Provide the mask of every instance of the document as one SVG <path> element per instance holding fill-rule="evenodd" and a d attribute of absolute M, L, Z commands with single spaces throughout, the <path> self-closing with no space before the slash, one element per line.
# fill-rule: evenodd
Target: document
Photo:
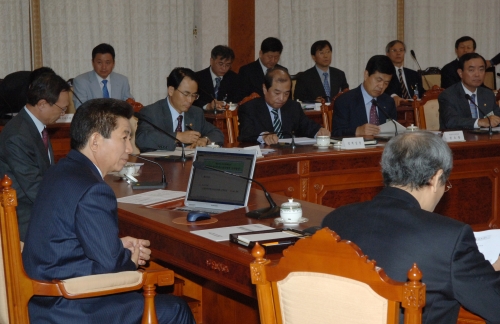
<path fill-rule="evenodd" d="M 385 136 L 383 135 L 389 135 L 394 136 L 395 132 L 395 127 L 393 122 L 389 120 L 385 123 L 379 126 L 380 127 L 380 131 L 379 135 Z M 394 121 L 397 127 L 397 129 L 398 133 L 402 133 L 406 131 L 406 128 L 396 121 Z"/>
<path fill-rule="evenodd" d="M 160 150 L 149 152 L 139 154 L 142 156 L 149 157 L 156 157 L 177 156 L 181 156 L 182 154 L 182 148 L 180 147 L 176 147 L 175 151 L 172 151 Z M 185 148 L 185 155 L 188 156 L 193 156 L 195 152 L 195 149 L 187 148 Z"/>
<path fill-rule="evenodd" d="M 134 195 L 124 197 L 117 199 L 117 202 L 134 204 L 145 205 L 155 204 L 156 203 L 175 199 L 187 196 L 185 191 L 178 191 L 158 189 L 159 190 L 155 190 Z"/>
<path fill-rule="evenodd" d="M 493 264 L 498 259 L 500 252 L 500 229 L 492 229 L 490 230 L 475 232 L 474 233 L 476 240 L 477 245 L 479 250 L 489 262 Z"/>
<path fill-rule="evenodd" d="M 295 144 L 300 145 L 309 145 L 316 144 L 316 139 L 312 138 L 304 137 L 295 137 Z M 279 139 L 278 143 L 285 143 L 290 144 L 292 141 L 291 137 L 286 139 Z"/>
<path fill-rule="evenodd" d="M 209 229 L 203 230 L 191 231 L 191 233 L 208 239 L 214 241 L 218 242 L 225 241 L 230 241 L 230 234 L 237 233 L 241 233 L 258 231 L 269 230 L 274 229 L 271 227 L 259 224 L 250 224 L 248 225 L 234 226 L 218 228 Z"/>

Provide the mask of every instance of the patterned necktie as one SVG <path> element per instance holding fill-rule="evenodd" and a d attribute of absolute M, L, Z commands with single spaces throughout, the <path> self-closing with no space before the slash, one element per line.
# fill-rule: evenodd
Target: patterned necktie
<path fill-rule="evenodd" d="M 325 92 L 327 97 L 330 98 L 330 87 L 328 79 L 328 73 L 324 72 L 324 74 L 323 72 L 324 80 L 323 84 Z"/>
<path fill-rule="evenodd" d="M 177 124 L 177 128 L 176 126 L 175 132 L 182 132 L 182 125 L 183 115 L 179 115 L 177 119 L 178 123 Z M 176 145 L 177 146 L 182 146 L 179 140 L 178 142 L 177 140 Z"/>
<path fill-rule="evenodd" d="M 409 99 L 410 97 L 407 89 L 404 82 L 402 75 L 402 68 L 398 69 L 399 76 L 399 80 L 402 93 L 402 98 L 405 99 Z"/>
<path fill-rule="evenodd" d="M 214 90 L 215 95 L 215 99 L 218 99 L 218 94 L 220 86 L 221 80 L 220 76 L 215 78 L 216 84 Z"/>
<path fill-rule="evenodd" d="M 271 111 L 274 116 L 273 121 L 273 129 L 276 134 L 278 137 L 279 138 L 283 138 L 283 134 L 282 136 L 281 131 L 282 126 L 281 121 L 279 118 L 278 111 L 275 109 L 274 109 Z"/>
<path fill-rule="evenodd" d="M 103 80 L 102 82 L 103 84 L 103 88 L 102 90 L 103 94 L 103 98 L 110 98 L 110 97 L 107 86 L 107 82 L 108 82 L 107 80 Z"/>
<path fill-rule="evenodd" d="M 477 94 L 473 94 L 469 97 L 471 97 L 471 100 L 469 102 L 470 109 L 472 117 L 472 118 L 477 119 L 478 117 L 477 109 L 475 105 L 474 106 L 476 95 Z"/>
<path fill-rule="evenodd" d="M 370 110 L 370 114 L 369 123 L 371 124 L 379 126 L 378 125 L 380 124 L 377 112 L 376 107 L 373 103 Z"/>
<path fill-rule="evenodd" d="M 49 143 L 49 140 L 47 128 L 44 128 L 41 133 L 42 135 L 42 139 L 45 147 L 48 152 Z"/>

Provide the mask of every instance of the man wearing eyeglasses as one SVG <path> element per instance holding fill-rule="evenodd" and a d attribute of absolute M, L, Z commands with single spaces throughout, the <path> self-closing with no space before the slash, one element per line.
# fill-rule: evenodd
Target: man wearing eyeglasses
<path fill-rule="evenodd" d="M 202 107 L 206 112 L 211 112 L 215 109 L 222 109 L 226 103 L 238 103 L 241 99 L 238 93 L 239 86 L 238 75 L 230 69 L 235 56 L 233 51 L 229 46 L 217 45 L 212 49 L 209 67 L 195 73 L 198 83 L 198 92 L 200 96 L 194 103 L 195 106 Z"/>
<path fill-rule="evenodd" d="M 385 146 L 381 161 L 382 175 L 385 187 L 372 200 L 340 207 L 326 216 L 322 223 L 322 227 L 326 226 L 333 230 L 344 240 L 352 241 L 381 268 L 391 279 L 406 282 L 408 269 L 416 262 L 423 275 L 423 281 L 426 286 L 426 304 L 423 309 L 422 323 L 456 323 L 460 306 L 482 317 L 488 323 L 498 323 L 500 316 L 500 276 L 498 259 L 493 265 L 479 252 L 473 232 L 470 226 L 454 219 L 433 212 L 444 193 L 452 187 L 448 180 L 453 166 L 452 152 L 446 142 L 431 132 L 415 132 L 400 135 L 393 138 Z"/>
<path fill-rule="evenodd" d="M 403 67 L 406 50 L 405 44 L 399 40 L 393 40 L 386 45 L 386 54 L 391 60 L 395 68 L 393 72 L 391 81 L 385 91 L 385 93 L 389 95 L 394 99 L 396 106 L 398 106 L 405 101 L 413 98 L 416 89 L 418 90 L 419 98 L 420 98 L 425 90 L 423 89 L 421 79 L 417 72 L 408 68 Z"/>
<path fill-rule="evenodd" d="M 55 123 L 57 119 L 64 115 L 69 103 L 69 85 L 59 76 L 52 72 L 40 74 L 29 86 L 27 94 L 27 103 L 13 119 L 7 123 L 0 134 L 0 174 L 6 174 L 13 180 L 13 188 L 17 190 L 18 204 L 17 211 L 20 236 L 21 241 L 24 241 L 30 217 L 32 207 L 38 192 L 39 186 L 45 173 L 51 165 L 55 164 L 54 156 L 46 126 Z"/>
<path fill-rule="evenodd" d="M 205 146 L 212 143 L 222 145 L 224 141 L 224 137 L 221 131 L 212 124 L 206 121 L 203 112 L 199 107 L 193 106 L 193 102 L 199 98 L 198 87 L 195 74 L 192 70 L 185 68 L 175 68 L 167 78 L 168 95 L 167 98 L 160 100 L 153 104 L 144 107 L 140 112 L 143 118 L 163 130 L 169 133 L 178 140 L 175 141 L 146 122 L 139 120 L 136 136 L 136 146 L 143 152 L 158 150 L 168 150 L 173 151 L 178 143 L 189 144 L 191 149 L 197 146 Z"/>

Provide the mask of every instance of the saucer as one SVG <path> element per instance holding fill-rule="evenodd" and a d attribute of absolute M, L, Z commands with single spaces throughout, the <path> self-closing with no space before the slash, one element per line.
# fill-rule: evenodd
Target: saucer
<path fill-rule="evenodd" d="M 300 218 L 297 222 L 288 222 L 284 220 L 280 217 L 276 218 L 275 219 L 275 223 L 278 224 L 285 224 L 290 225 L 303 223 L 309 221 L 309 219 L 304 217 Z"/>
<path fill-rule="evenodd" d="M 325 149 L 333 147 L 333 144 L 329 144 L 328 146 L 318 146 L 318 144 L 313 144 L 313 146 L 318 148 L 319 149 Z"/>

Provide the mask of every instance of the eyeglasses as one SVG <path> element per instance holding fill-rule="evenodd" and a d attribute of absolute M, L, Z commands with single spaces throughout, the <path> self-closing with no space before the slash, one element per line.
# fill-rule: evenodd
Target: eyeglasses
<path fill-rule="evenodd" d="M 189 97 L 193 99 L 193 100 L 197 100 L 199 98 L 199 94 L 195 93 L 183 92 L 177 89 L 174 90 L 181 92 L 180 93 L 186 97 Z"/>
<path fill-rule="evenodd" d="M 228 63 L 218 62 L 216 63 L 220 68 L 224 68 L 228 69 L 231 68 L 232 63 Z"/>
<path fill-rule="evenodd" d="M 447 183 L 446 187 L 444 191 L 445 192 L 449 191 L 452 187 L 452 185 L 448 180 Z"/>
<path fill-rule="evenodd" d="M 390 52 L 394 53 L 401 52 L 405 52 L 405 49 L 391 49 Z"/>
<path fill-rule="evenodd" d="M 61 107 L 55 103 L 54 104 L 54 105 L 61 109 L 64 114 L 67 110 L 67 107 Z"/>

